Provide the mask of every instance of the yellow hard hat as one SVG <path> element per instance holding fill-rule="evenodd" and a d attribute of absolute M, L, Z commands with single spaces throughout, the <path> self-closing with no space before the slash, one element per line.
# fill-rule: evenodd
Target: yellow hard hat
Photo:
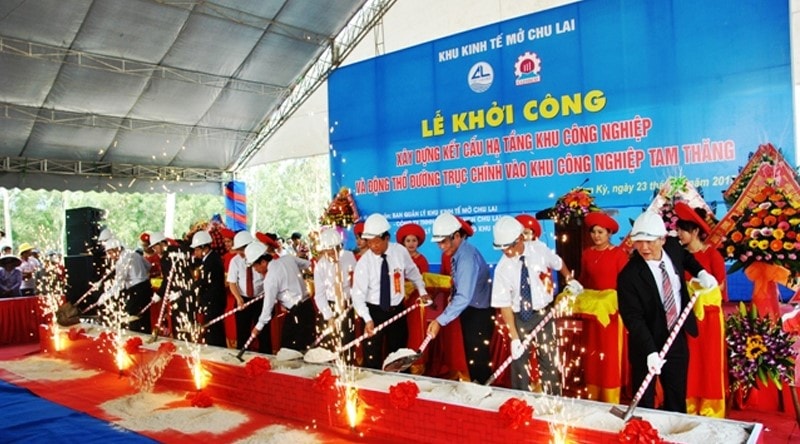
<path fill-rule="evenodd" d="M 19 254 L 21 254 L 24 252 L 31 250 L 35 249 L 34 248 L 31 244 L 27 243 L 22 243 L 19 247 Z"/>

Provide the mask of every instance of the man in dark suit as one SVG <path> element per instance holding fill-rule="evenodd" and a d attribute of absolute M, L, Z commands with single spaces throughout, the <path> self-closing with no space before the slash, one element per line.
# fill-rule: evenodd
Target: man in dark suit
<path fill-rule="evenodd" d="M 204 314 L 204 323 L 216 318 L 224 313 L 226 301 L 224 267 L 220 255 L 212 249 L 212 239 L 208 231 L 199 231 L 194 234 L 190 248 L 194 249 L 194 256 L 201 261 L 198 278 L 194 285 L 196 289 L 201 310 Z M 205 330 L 205 344 L 223 347 L 227 346 L 223 322 L 217 322 Z"/>
<path fill-rule="evenodd" d="M 618 276 L 618 299 L 620 315 L 629 333 L 629 359 L 634 387 L 640 387 L 649 371 L 658 374 L 664 393 L 663 410 L 686 413 L 686 386 L 688 366 L 688 348 L 685 333 L 696 337 L 698 333 L 695 315 L 691 311 L 682 326 L 677 323 L 680 313 L 689 303 L 690 299 L 683 276 L 685 271 L 696 277 L 703 288 L 710 288 L 716 285 L 716 281 L 694 258 L 675 238 L 666 238 L 666 229 L 660 215 L 647 210 L 635 220 L 631 235 L 635 251 L 630 260 Z M 672 345 L 663 360 L 657 355 L 666 342 L 672 328 L 680 328 Z M 654 408 L 654 384 L 650 384 L 639 403 L 643 407 Z"/>

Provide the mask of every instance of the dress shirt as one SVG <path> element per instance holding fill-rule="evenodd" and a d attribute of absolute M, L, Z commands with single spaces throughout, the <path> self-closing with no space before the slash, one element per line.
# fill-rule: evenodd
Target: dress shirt
<path fill-rule="evenodd" d="M 11 292 L 17 295 L 19 295 L 20 286 L 22 281 L 22 277 L 21 272 L 19 268 L 15 268 L 8 272 L 4 267 L 0 267 L 0 291 L 5 292 Z"/>
<path fill-rule="evenodd" d="M 241 296 L 251 298 L 259 295 L 259 290 L 263 288 L 263 276 L 255 271 L 251 273 L 252 277 L 252 288 L 255 294 L 250 295 L 246 294 L 247 284 L 247 266 L 244 258 L 241 255 L 237 254 L 231 259 L 229 266 L 226 281 L 229 283 L 236 283 L 238 287 Z"/>
<path fill-rule="evenodd" d="M 537 239 L 532 241 L 526 241 L 524 250 L 525 262 L 528 268 L 530 278 L 532 309 L 541 310 L 553 301 L 553 292 L 548 290 L 540 278 L 541 273 L 552 274 L 552 270 L 561 270 L 564 261 L 551 249 Z M 498 262 L 495 270 L 492 288 L 491 305 L 496 308 L 511 307 L 514 313 L 518 313 L 520 308 L 520 278 L 522 262 L 519 257 L 508 258 L 504 253 Z"/>
<path fill-rule="evenodd" d="M 366 322 L 372 321 L 367 304 L 380 305 L 380 272 L 383 259 L 380 255 L 376 255 L 369 249 L 363 255 L 356 264 L 353 280 L 352 297 L 353 305 L 358 315 Z M 396 306 L 402 302 L 405 296 L 405 280 L 411 281 L 418 290 L 421 297 L 428 294 L 421 274 L 406 248 L 396 243 L 390 242 L 385 253 L 391 276 L 390 282 L 391 286 L 391 306 Z M 399 279 L 394 279 L 397 272 Z"/>
<path fill-rule="evenodd" d="M 308 291 L 302 276 L 302 270 L 310 268 L 310 262 L 291 255 L 287 255 L 272 260 L 268 265 L 267 273 L 263 280 L 264 300 L 262 311 L 257 323 L 256 327 L 260 332 L 271 319 L 273 309 L 276 302 L 280 302 L 288 311 L 298 303 L 308 298 Z"/>
<path fill-rule="evenodd" d="M 645 260 L 656 282 L 659 292 L 660 299 L 664 304 L 664 297 L 665 299 L 661 270 L 659 265 L 663 261 L 672 286 L 673 292 L 672 296 L 674 300 L 678 315 L 681 313 L 681 297 L 679 292 L 681 288 L 681 283 L 675 271 L 675 268 L 669 255 L 662 251 L 662 260 Z"/>
<path fill-rule="evenodd" d="M 23 279 L 21 284 L 20 289 L 35 289 L 35 285 L 36 273 L 41 266 L 40 262 L 34 257 L 30 256 L 27 261 L 22 259 L 21 265 L 17 267 L 23 275 Z M 29 277 L 25 279 L 24 274 L 29 272 Z"/>
<path fill-rule="evenodd" d="M 451 260 L 453 268 L 452 272 L 454 291 L 450 302 L 445 309 L 436 319 L 441 326 L 447 325 L 459 316 L 467 306 L 480 309 L 489 308 L 491 300 L 491 282 L 489 268 L 479 251 L 471 244 L 464 239 L 454 254 Z"/>
<path fill-rule="evenodd" d="M 151 265 L 142 255 L 132 250 L 121 249 L 115 268 L 115 281 L 112 288 L 113 293 L 130 288 L 145 281 L 149 281 L 149 272 Z"/>
<path fill-rule="evenodd" d="M 315 266 L 314 274 L 315 304 L 325 320 L 328 320 L 334 315 L 327 301 L 336 301 L 336 285 L 338 285 L 335 278 L 335 264 L 326 256 L 321 256 Z M 351 292 L 350 277 L 356 266 L 357 262 L 354 255 L 351 251 L 343 250 L 339 254 L 339 265 L 341 286 L 345 302 L 349 303 Z"/>

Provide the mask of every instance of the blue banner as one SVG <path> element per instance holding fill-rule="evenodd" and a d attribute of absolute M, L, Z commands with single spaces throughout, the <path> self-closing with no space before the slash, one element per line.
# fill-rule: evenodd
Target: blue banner
<path fill-rule="evenodd" d="M 247 212 L 246 183 L 239 181 L 232 181 L 225 184 L 225 212 L 226 216 L 225 221 L 226 226 L 234 231 L 247 230 Z"/>
<path fill-rule="evenodd" d="M 782 148 L 787 158 L 794 159 L 788 1 L 657 1 L 589 0 L 494 24 L 338 69 L 329 77 L 330 135 L 333 190 L 350 187 L 363 214 L 381 212 L 398 224 L 411 220 L 427 225 L 441 211 L 448 210 L 476 222 L 478 234 L 486 237 L 497 214 L 535 212 L 552 206 L 558 197 L 585 182 L 601 208 L 638 208 L 649 203 L 661 183 L 670 176 L 683 175 L 703 191 L 707 201 L 716 201 L 759 144 L 769 141 Z"/>

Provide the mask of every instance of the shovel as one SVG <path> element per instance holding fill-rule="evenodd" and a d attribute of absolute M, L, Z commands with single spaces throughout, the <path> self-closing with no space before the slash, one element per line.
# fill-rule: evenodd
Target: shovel
<path fill-rule="evenodd" d="M 557 310 L 557 306 L 555 306 L 549 310 L 545 316 L 526 336 L 521 344 L 526 350 L 528 348 L 538 332 L 542 330 L 550 320 L 554 317 Z M 489 378 L 484 385 L 488 386 L 493 384 L 497 379 L 513 361 L 513 356 L 508 356 L 508 357 Z"/>
<path fill-rule="evenodd" d="M 433 338 L 433 337 L 428 334 L 417 350 L 412 352 L 412 354 L 402 353 L 405 350 L 412 351 L 408 349 L 401 349 L 394 353 L 400 352 L 398 357 L 390 361 L 388 357 L 383 367 L 383 371 L 390 372 L 400 372 L 405 370 L 411 366 L 415 362 L 422 357 L 425 350 Z"/>
<path fill-rule="evenodd" d="M 373 335 L 394 322 L 400 319 L 415 309 L 421 306 L 430 305 L 425 303 L 420 298 L 419 302 L 394 315 L 374 328 L 372 333 Z M 358 345 L 370 335 L 370 334 L 366 332 L 349 343 L 337 349 L 338 353 L 344 352 L 353 347 Z"/>
<path fill-rule="evenodd" d="M 237 360 L 241 362 L 245 362 L 243 358 L 244 353 L 245 353 L 249 346 L 256 337 L 258 333 L 254 333 L 252 331 L 249 337 L 243 346 L 235 356 Z"/>
<path fill-rule="evenodd" d="M 684 308 L 672 329 L 667 339 L 658 354 L 659 358 L 663 361 L 671 346 L 700 295 L 710 290 L 710 289 L 702 291 L 698 291 L 693 295 L 685 308 Z M 609 412 L 627 422 L 633 417 L 633 413 L 648 387 L 656 374 L 656 369 L 651 369 L 643 380 L 627 410 L 623 410 L 617 406 L 613 406 Z"/>

